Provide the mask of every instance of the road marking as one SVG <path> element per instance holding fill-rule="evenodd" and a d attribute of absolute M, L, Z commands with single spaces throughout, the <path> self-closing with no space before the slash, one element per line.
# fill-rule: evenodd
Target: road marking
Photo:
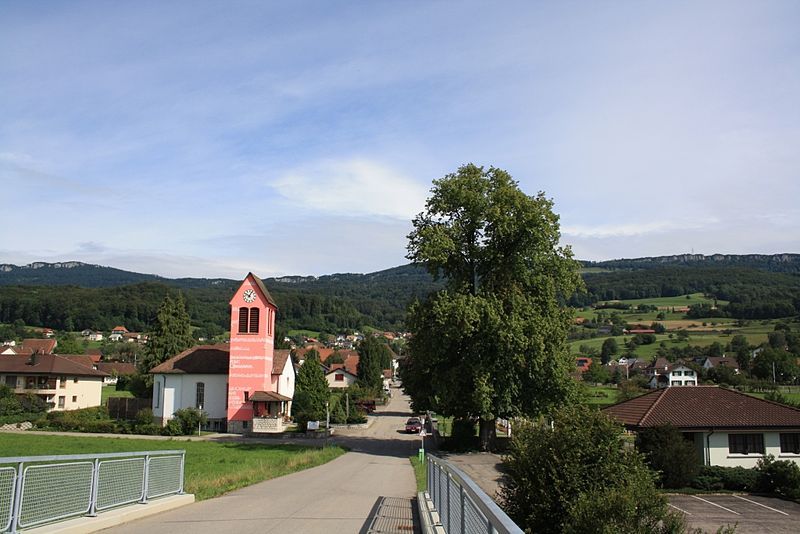
<path fill-rule="evenodd" d="M 672 507 L 686 515 L 690 515 L 692 514 L 670 503 L 668 503 L 668 506 Z"/>
<path fill-rule="evenodd" d="M 763 504 L 757 502 L 737 495 L 732 495 L 735 497 L 740 499 L 751 503 L 768 509 L 786 516 L 789 516 L 790 514 Z"/>
<path fill-rule="evenodd" d="M 722 509 L 727 511 L 736 515 L 741 515 L 741 514 L 730 509 L 702 498 L 692 495 L 691 497 L 696 498 L 694 499 L 700 500 L 706 503 Z"/>

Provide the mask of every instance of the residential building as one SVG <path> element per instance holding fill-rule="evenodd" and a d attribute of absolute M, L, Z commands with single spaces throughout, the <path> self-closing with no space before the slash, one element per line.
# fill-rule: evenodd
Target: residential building
<path fill-rule="evenodd" d="M 696 372 L 681 361 L 671 363 L 664 358 L 658 358 L 655 363 L 650 366 L 646 369 L 646 374 L 651 377 L 648 387 L 653 388 L 661 388 L 675 386 L 698 386 L 698 381 Z"/>
<path fill-rule="evenodd" d="M 720 357 L 705 357 L 701 364 L 704 369 L 709 369 L 721 367 L 725 367 L 730 368 L 734 370 L 735 374 L 739 374 L 739 366 L 737 360 L 734 358 L 724 356 Z"/>
<path fill-rule="evenodd" d="M 345 369 L 343 364 L 332 364 L 330 370 L 325 375 L 329 387 L 334 389 L 343 388 L 348 388 L 356 382 L 357 378 L 355 374 L 351 373 Z"/>
<path fill-rule="evenodd" d="M 800 465 L 800 410 L 715 386 L 700 386 L 688 388 L 669 388 L 659 389 L 603 409 L 605 413 L 620 421 L 628 430 L 636 432 L 646 428 L 669 424 L 679 429 L 694 445 L 698 457 L 704 465 L 754 468 L 759 460 L 769 454 L 780 460 L 790 460 Z"/>
<path fill-rule="evenodd" d="M 0 383 L 4 383 L 18 394 L 32 393 L 38 396 L 50 405 L 50 409 L 57 411 L 100 406 L 103 381 L 107 374 L 58 355 L 35 353 L 31 355 L 6 355 L 0 358 Z"/>

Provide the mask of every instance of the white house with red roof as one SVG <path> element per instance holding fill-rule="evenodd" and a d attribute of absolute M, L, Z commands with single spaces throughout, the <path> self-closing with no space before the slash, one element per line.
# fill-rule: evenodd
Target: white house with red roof
<path fill-rule="evenodd" d="M 716 386 L 699 386 L 690 388 L 674 387 L 660 389 L 603 409 L 604 413 L 610 415 L 632 431 L 669 424 L 677 428 L 694 443 L 698 456 L 704 465 L 754 468 L 759 460 L 770 454 L 779 460 L 790 460 L 800 465 L 800 410 L 787 406 Z"/>

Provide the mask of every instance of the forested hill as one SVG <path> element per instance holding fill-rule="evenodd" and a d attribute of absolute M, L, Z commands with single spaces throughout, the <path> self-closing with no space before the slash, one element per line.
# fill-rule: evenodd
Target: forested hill
<path fill-rule="evenodd" d="M 150 329 L 158 306 L 166 294 L 183 291 L 193 323 L 206 335 L 222 333 L 229 327 L 228 301 L 241 280 L 188 278 L 171 279 L 75 262 L 53 264 L 38 263 L 23 267 L 0 265 L 0 323 L 22 320 L 28 325 L 70 330 L 94 329 L 106 331 L 120 323 L 137 332 Z M 726 312 L 736 317 L 771 318 L 800 313 L 800 254 L 782 254 L 771 256 L 752 255 L 730 256 L 673 256 L 583 263 L 587 291 L 572 297 L 570 304 L 581 306 L 604 300 L 673 296 L 697 292 L 707 293 L 732 303 Z M 368 274 L 335 274 L 317 277 L 291 276 L 264 279 L 279 307 L 278 326 L 284 329 L 305 329 L 333 332 L 370 326 L 386 330 L 402 329 L 407 305 L 438 287 L 422 268 L 408 265 Z"/>
<path fill-rule="evenodd" d="M 584 268 L 596 268 L 612 270 L 626 269 L 630 270 L 672 267 L 696 267 L 717 268 L 738 267 L 765 270 L 775 272 L 800 273 L 800 254 L 783 253 L 770 255 L 756 254 L 737 255 L 723 254 L 704 255 L 698 254 L 688 254 L 654 257 L 610 260 L 598 262 L 582 261 Z"/>

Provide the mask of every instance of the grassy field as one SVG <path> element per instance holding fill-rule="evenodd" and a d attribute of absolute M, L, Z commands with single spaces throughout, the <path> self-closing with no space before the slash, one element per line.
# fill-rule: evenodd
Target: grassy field
<path fill-rule="evenodd" d="M 4 434 L 0 443 L 0 457 L 135 451 L 177 449 L 186 449 L 185 480 L 185 490 L 195 494 L 198 500 L 208 499 L 245 486 L 323 464 L 343 454 L 344 450 L 338 447 L 318 448 L 289 445 L 266 445 L 243 443 L 225 443 L 201 441 L 161 440 L 145 440 L 110 438 L 58 436 L 35 434 Z"/>
<path fill-rule="evenodd" d="M 303 330 L 289 330 L 287 336 L 292 337 L 300 335 L 316 339 L 319 335 L 319 331 Z"/>
<path fill-rule="evenodd" d="M 591 405 L 595 405 L 604 406 L 616 403 L 617 399 L 617 388 L 608 386 L 592 386 L 584 385 L 585 390 L 584 393 L 587 403 Z"/>
<path fill-rule="evenodd" d="M 103 385 L 101 393 L 101 403 L 104 407 L 107 403 L 108 398 L 112 397 L 116 397 L 133 398 L 133 394 L 129 391 L 122 390 L 118 391 L 114 385 L 104 386 Z"/>
<path fill-rule="evenodd" d="M 638 299 L 630 299 L 612 302 L 621 302 L 632 306 L 645 305 L 660 307 L 683 307 L 698 304 L 714 304 L 714 299 L 710 299 L 706 297 L 701 293 L 693 293 L 693 294 L 670 297 L 665 297 Z M 716 300 L 717 304 L 722 305 L 727 305 L 728 301 Z"/>

